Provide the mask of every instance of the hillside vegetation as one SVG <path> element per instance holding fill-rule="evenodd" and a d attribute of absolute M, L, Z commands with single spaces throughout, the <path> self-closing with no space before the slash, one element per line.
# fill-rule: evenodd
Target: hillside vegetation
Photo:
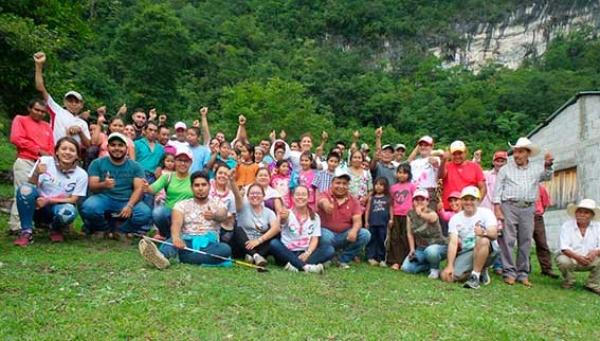
<path fill-rule="evenodd" d="M 285 129 L 292 138 L 308 130 L 317 136 L 326 129 L 332 138 L 350 140 L 353 129 L 360 129 L 364 142 L 372 142 L 374 127 L 385 126 L 384 141 L 412 145 L 418 136 L 427 133 L 445 145 L 460 137 L 472 148 L 483 148 L 489 156 L 493 148 L 506 147 L 506 141 L 527 133 L 578 91 L 599 89 L 600 47 L 596 32 L 585 30 L 553 40 L 549 49 L 540 59 L 528 60 L 517 71 L 490 65 L 477 74 L 460 68 L 442 69 L 440 60 L 426 52 L 431 42 L 451 42 L 457 35 L 449 29 L 456 22 L 498 21 L 514 9 L 532 1 L 486 1 L 352 0 L 292 1 L 270 0 L 153 1 L 149 0 L 5 0 L 0 5 L 0 46 L 4 52 L 0 57 L 0 110 L 7 117 L 23 111 L 24 103 L 36 94 L 33 83 L 33 53 L 43 49 L 50 57 L 45 73 L 49 90 L 56 96 L 75 88 L 84 95 L 88 110 L 106 104 L 113 113 L 124 102 L 130 107 L 156 108 L 161 113 L 167 113 L 170 121 L 196 118 L 200 106 L 210 106 L 210 126 L 234 135 L 238 113 L 246 114 L 251 137 L 266 137 L 272 129 Z M 395 54 L 383 50 L 385 41 L 401 42 L 402 49 Z"/>

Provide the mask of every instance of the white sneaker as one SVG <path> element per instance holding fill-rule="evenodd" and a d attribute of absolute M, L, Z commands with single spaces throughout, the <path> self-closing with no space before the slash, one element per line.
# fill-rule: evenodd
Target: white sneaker
<path fill-rule="evenodd" d="M 440 270 L 438 269 L 430 269 L 430 272 L 428 278 L 431 279 L 438 279 L 440 275 Z"/>
<path fill-rule="evenodd" d="M 387 265 L 386 261 L 381 261 L 379 264 L 380 267 L 386 268 L 387 266 Z"/>
<path fill-rule="evenodd" d="M 244 258 L 244 261 L 247 263 L 254 264 L 254 260 L 252 256 L 253 255 L 247 254 L 246 254 Z"/>
<path fill-rule="evenodd" d="M 259 254 L 257 253 L 253 255 L 254 263 L 259 266 L 263 266 L 267 265 L 268 261 L 262 256 Z"/>
<path fill-rule="evenodd" d="M 289 262 L 285 265 L 284 270 L 286 271 L 295 272 L 299 272 L 299 270 L 290 263 Z"/>
<path fill-rule="evenodd" d="M 340 262 L 339 267 L 341 269 L 348 269 L 350 268 L 349 264 L 342 262 Z"/>
<path fill-rule="evenodd" d="M 169 267 L 170 263 L 166 257 L 162 254 L 154 243 L 143 238 L 142 238 L 138 245 L 140 253 L 144 259 L 155 266 L 159 269 L 165 269 Z"/>
<path fill-rule="evenodd" d="M 304 267 L 304 271 L 307 273 L 311 273 L 322 274 L 324 273 L 324 268 L 322 264 L 308 264 Z"/>

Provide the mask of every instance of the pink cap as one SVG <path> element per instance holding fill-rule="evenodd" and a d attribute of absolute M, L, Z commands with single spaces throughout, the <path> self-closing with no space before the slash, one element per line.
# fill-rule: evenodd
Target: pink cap
<path fill-rule="evenodd" d="M 429 145 L 433 146 L 434 145 L 434 141 L 433 138 L 427 135 L 422 137 L 418 140 L 418 143 L 424 142 L 428 144 Z"/>
<path fill-rule="evenodd" d="M 461 195 L 462 194 L 458 191 L 454 191 L 451 193 L 450 194 L 448 198 L 453 198 L 460 199 Z"/>
<path fill-rule="evenodd" d="M 186 130 L 187 128 L 186 124 L 185 123 L 180 121 L 181 122 L 177 122 L 174 127 L 176 131 L 180 129 Z"/>
<path fill-rule="evenodd" d="M 493 156 L 493 160 L 500 159 L 507 159 L 508 157 L 508 156 L 507 152 L 503 151 L 496 151 Z"/>
<path fill-rule="evenodd" d="M 421 197 L 425 199 L 429 199 L 429 193 L 427 189 L 420 188 L 416 190 L 413 195 L 413 199 L 419 197 Z"/>
<path fill-rule="evenodd" d="M 186 156 L 188 159 L 192 160 L 193 158 L 192 154 L 190 150 L 186 148 L 182 148 L 178 149 L 175 155 L 175 158 L 182 155 Z"/>

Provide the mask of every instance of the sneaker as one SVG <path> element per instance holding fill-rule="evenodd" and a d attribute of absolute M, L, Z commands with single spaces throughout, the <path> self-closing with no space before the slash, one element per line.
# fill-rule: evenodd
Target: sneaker
<path fill-rule="evenodd" d="M 480 286 L 480 281 L 477 275 L 473 274 L 471 274 L 470 278 L 464 283 L 463 288 L 465 288 L 478 289 Z"/>
<path fill-rule="evenodd" d="M 259 266 L 263 266 L 267 265 L 268 261 L 262 256 L 259 254 L 257 253 L 253 255 L 253 259 L 255 264 Z"/>
<path fill-rule="evenodd" d="M 430 269 L 430 272 L 428 276 L 429 279 L 438 279 L 440 275 L 440 270 L 438 269 Z"/>
<path fill-rule="evenodd" d="M 380 263 L 379 261 L 379 266 L 385 268 L 387 267 L 387 263 L 385 261 L 381 261 Z"/>
<path fill-rule="evenodd" d="M 284 270 L 287 271 L 294 272 L 298 272 L 300 271 L 289 262 L 285 265 Z"/>
<path fill-rule="evenodd" d="M 252 256 L 253 255 L 247 254 L 246 254 L 244 258 L 244 261 L 247 263 L 254 264 L 254 260 Z"/>
<path fill-rule="evenodd" d="M 159 269 L 165 269 L 169 267 L 170 263 L 166 257 L 161 253 L 156 245 L 152 242 L 142 238 L 138 244 L 140 253 L 145 260 L 155 266 Z"/>
<path fill-rule="evenodd" d="M 375 259 L 368 259 L 368 263 L 372 266 L 377 266 L 379 265 L 379 261 L 378 263 Z"/>
<path fill-rule="evenodd" d="M 324 273 L 324 268 L 322 264 L 309 264 L 304 267 L 304 271 L 307 273 L 311 273 L 322 274 Z"/>
<path fill-rule="evenodd" d="M 25 247 L 30 244 L 33 243 L 33 239 L 32 234 L 31 232 L 23 232 L 25 233 L 21 233 L 20 237 L 14 241 L 14 245 L 17 246 Z"/>
<path fill-rule="evenodd" d="M 339 267 L 341 269 L 348 269 L 350 268 L 349 264 L 344 262 L 340 262 Z"/>
<path fill-rule="evenodd" d="M 491 282 L 491 278 L 489 275 L 488 268 L 484 268 L 481 274 L 480 279 L 482 284 L 486 286 L 490 284 Z"/>
<path fill-rule="evenodd" d="M 332 265 L 332 261 L 331 260 L 327 260 L 329 261 L 324 261 L 326 262 L 322 263 L 325 268 L 327 268 L 331 266 Z"/>
<path fill-rule="evenodd" d="M 53 243 L 60 243 L 64 241 L 64 237 L 61 231 L 52 231 L 50 234 L 50 241 Z"/>

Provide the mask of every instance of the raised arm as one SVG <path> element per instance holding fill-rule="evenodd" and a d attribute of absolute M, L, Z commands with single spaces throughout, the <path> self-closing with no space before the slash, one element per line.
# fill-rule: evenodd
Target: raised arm
<path fill-rule="evenodd" d="M 239 124 L 235 140 L 240 141 L 243 143 L 248 143 L 248 139 L 246 129 L 246 120 L 245 116 L 241 115 L 239 117 Z"/>
<path fill-rule="evenodd" d="M 202 132 L 204 139 L 204 145 L 207 146 L 210 144 L 211 136 L 207 119 L 208 109 L 207 107 L 202 107 L 200 110 L 201 118 Z"/>
<path fill-rule="evenodd" d="M 36 52 L 33 57 L 35 62 L 36 67 L 35 74 L 35 80 L 36 88 L 41 94 L 44 101 L 47 101 L 49 96 L 44 84 L 43 73 L 43 66 L 46 61 L 46 56 L 44 52 Z"/>

